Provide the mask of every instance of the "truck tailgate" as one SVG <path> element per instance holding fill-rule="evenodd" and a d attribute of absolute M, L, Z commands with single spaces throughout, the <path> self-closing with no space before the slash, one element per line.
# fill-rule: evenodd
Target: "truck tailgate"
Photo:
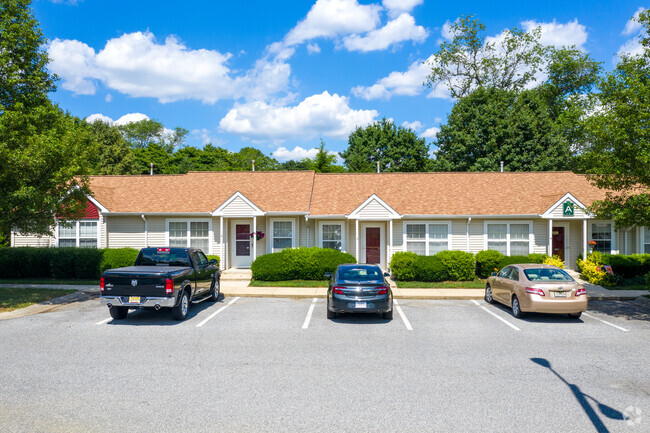
<path fill-rule="evenodd" d="M 179 272 L 186 268 L 148 266 L 144 267 L 130 267 L 111 270 L 104 273 L 105 291 L 102 293 L 107 296 L 127 296 L 158 297 L 171 296 L 165 293 L 165 280 L 170 277 L 170 272 Z"/>

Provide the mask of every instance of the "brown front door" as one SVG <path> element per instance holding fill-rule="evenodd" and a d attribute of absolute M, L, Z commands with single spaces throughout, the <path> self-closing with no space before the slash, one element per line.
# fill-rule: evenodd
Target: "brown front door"
<path fill-rule="evenodd" d="M 566 260 L 565 259 L 564 255 L 565 247 L 565 236 L 564 227 L 552 227 L 552 254 L 559 256 L 562 261 Z"/>
<path fill-rule="evenodd" d="M 370 227 L 366 229 L 366 263 L 373 264 L 379 264 L 381 256 L 380 245 L 381 245 L 380 238 L 380 228 L 376 227 Z"/>
<path fill-rule="evenodd" d="M 251 252 L 251 236 L 250 238 L 251 228 L 249 224 L 235 224 L 235 255 L 232 262 L 233 267 L 250 267 L 252 261 Z"/>

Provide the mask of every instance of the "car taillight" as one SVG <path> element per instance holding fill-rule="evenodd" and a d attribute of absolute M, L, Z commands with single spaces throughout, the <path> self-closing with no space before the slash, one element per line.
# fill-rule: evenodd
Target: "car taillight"
<path fill-rule="evenodd" d="M 584 288 L 578 288 L 575 293 L 576 298 L 577 297 L 583 295 L 587 296 L 586 295 L 586 289 Z"/>
<path fill-rule="evenodd" d="M 545 296 L 545 295 L 542 289 L 526 287 L 525 289 L 526 293 L 539 295 L 540 296 Z"/>
<path fill-rule="evenodd" d="M 388 293 L 388 287 L 384 286 L 380 286 L 382 287 L 377 287 L 374 289 L 378 290 L 377 295 L 383 295 Z"/>
<path fill-rule="evenodd" d="M 333 289 L 333 293 L 338 294 L 344 294 L 343 291 L 344 287 L 334 286 Z"/>
<path fill-rule="evenodd" d="M 166 279 L 165 284 L 165 293 L 168 294 L 172 294 L 174 289 L 173 280 L 169 279 Z"/>
<path fill-rule="evenodd" d="M 104 277 L 101 277 L 100 282 L 100 290 L 103 292 L 105 289 L 105 281 Z"/>

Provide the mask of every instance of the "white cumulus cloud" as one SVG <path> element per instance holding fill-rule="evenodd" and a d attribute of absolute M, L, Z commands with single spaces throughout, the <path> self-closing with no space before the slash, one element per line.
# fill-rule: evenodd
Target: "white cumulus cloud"
<path fill-rule="evenodd" d="M 408 14 L 404 13 L 395 19 L 390 21 L 383 27 L 369 32 L 363 36 L 357 35 L 346 36 L 343 41 L 346 48 L 350 51 L 359 51 L 366 52 L 370 51 L 383 50 L 394 44 L 411 40 L 414 42 L 422 42 L 428 37 L 428 32 L 424 27 L 416 25 L 413 17 Z"/>
<path fill-rule="evenodd" d="M 574 45 L 579 49 L 583 50 L 588 37 L 588 33 L 585 26 L 579 23 L 577 19 L 564 23 L 559 23 L 554 20 L 551 22 L 538 22 L 534 20 L 525 21 L 521 23 L 522 28 L 528 32 L 532 31 L 534 28 L 539 27 L 541 31 L 540 43 L 544 45 L 557 47 Z"/>
<path fill-rule="evenodd" d="M 383 6 L 387 9 L 390 16 L 394 17 L 398 16 L 403 13 L 410 13 L 414 7 L 419 5 L 423 3 L 423 0 L 383 0 Z"/>
<path fill-rule="evenodd" d="M 285 147 L 280 147 L 273 152 L 272 151 L 272 156 L 276 159 L 280 161 L 297 160 L 301 160 L 307 158 L 314 158 L 318 152 L 318 148 L 305 149 L 299 146 L 295 146 L 293 150 L 290 150 Z"/>
<path fill-rule="evenodd" d="M 263 139 L 280 140 L 298 137 L 305 138 L 324 136 L 340 139 L 344 139 L 358 126 L 365 126 L 374 121 L 378 114 L 376 110 L 355 110 L 350 107 L 346 97 L 335 94 L 331 95 L 327 91 L 308 97 L 295 106 L 288 106 L 272 104 L 261 101 L 255 101 L 236 105 L 220 120 L 220 128 L 224 131 L 257 140 Z"/>
<path fill-rule="evenodd" d="M 627 22 L 622 34 L 625 35 L 631 35 L 637 33 L 634 37 L 628 40 L 621 46 L 617 52 L 617 57 L 615 57 L 614 62 L 617 63 L 622 56 L 635 56 L 643 53 L 644 49 L 640 42 L 641 35 L 644 34 L 643 27 L 637 20 L 640 13 L 647 9 L 640 7 L 635 13 L 632 19 Z"/>
<path fill-rule="evenodd" d="M 640 13 L 644 12 L 647 9 L 643 7 L 639 7 L 633 16 L 632 19 L 628 20 L 622 33 L 624 35 L 630 35 L 634 34 L 638 32 L 642 29 L 642 24 L 638 22 L 638 18 Z"/>
<path fill-rule="evenodd" d="M 420 135 L 424 138 L 431 138 L 431 139 L 435 138 L 438 132 L 440 132 L 440 128 L 436 127 L 432 127 L 427 129 Z"/>
<path fill-rule="evenodd" d="M 415 131 L 419 130 L 420 129 L 424 126 L 421 122 L 417 121 L 411 122 L 405 121 L 402 123 L 402 127 L 407 128 L 409 128 Z"/>
<path fill-rule="evenodd" d="M 321 52 L 321 49 L 319 45 L 315 43 L 311 44 L 308 44 L 307 46 L 307 50 L 309 54 L 316 54 Z"/>
<path fill-rule="evenodd" d="M 96 113 L 88 116 L 85 120 L 88 123 L 93 123 L 96 121 L 101 121 L 110 125 L 114 123 L 113 119 L 100 113 Z"/>
<path fill-rule="evenodd" d="M 286 89 L 291 67 L 280 59 L 259 59 L 251 70 L 236 77 L 227 64 L 232 54 L 223 54 L 213 50 L 200 49 L 194 50 L 187 47 L 174 36 L 167 37 L 164 42 L 158 42 L 152 32 L 133 32 L 107 41 L 105 47 L 96 53 L 94 49 L 81 41 L 56 39 L 48 46 L 48 53 L 52 61 L 50 68 L 63 79 L 62 87 L 78 94 L 95 94 L 97 83 L 101 82 L 108 88 L 133 97 L 153 97 L 163 103 L 187 99 L 199 100 L 205 103 L 213 103 L 220 99 L 257 98 Z"/>

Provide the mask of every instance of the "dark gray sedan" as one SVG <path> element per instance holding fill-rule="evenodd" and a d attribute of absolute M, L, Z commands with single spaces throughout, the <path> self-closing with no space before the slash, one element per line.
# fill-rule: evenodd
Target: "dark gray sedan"
<path fill-rule="evenodd" d="M 388 274 L 382 272 L 378 265 L 354 264 L 346 264 L 337 266 L 334 274 L 326 273 L 325 277 L 329 278 L 329 285 L 327 297 L 327 319 L 334 319 L 338 313 L 381 313 L 385 319 L 393 319 L 393 296 L 389 284 L 385 279 Z"/>

